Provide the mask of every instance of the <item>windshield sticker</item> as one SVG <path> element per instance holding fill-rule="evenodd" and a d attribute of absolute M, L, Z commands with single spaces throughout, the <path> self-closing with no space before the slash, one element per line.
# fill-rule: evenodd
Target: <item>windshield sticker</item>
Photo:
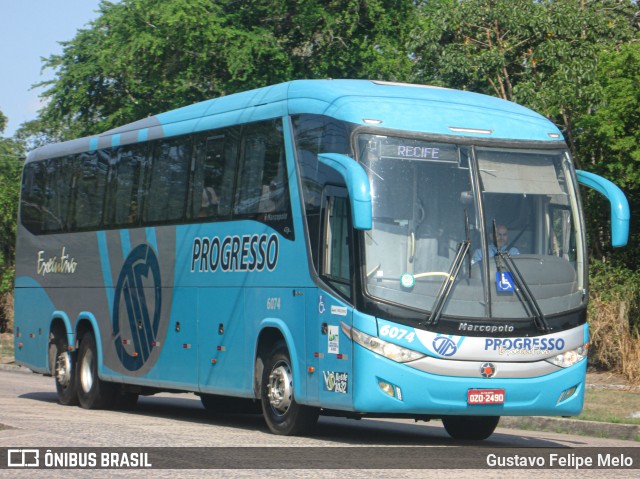
<path fill-rule="evenodd" d="M 339 327 L 330 325 L 328 327 L 328 354 L 339 354 Z"/>
<path fill-rule="evenodd" d="M 496 272 L 496 284 L 497 292 L 514 292 L 515 289 L 514 284 L 514 280 L 512 274 L 509 272 Z"/>
<path fill-rule="evenodd" d="M 344 394 L 348 394 L 348 373 L 344 372 L 323 371 L 324 386 L 326 391 Z"/>

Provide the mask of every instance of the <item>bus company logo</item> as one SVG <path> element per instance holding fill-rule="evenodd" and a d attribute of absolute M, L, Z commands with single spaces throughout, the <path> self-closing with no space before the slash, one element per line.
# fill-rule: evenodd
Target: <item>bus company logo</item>
<path fill-rule="evenodd" d="M 130 252 L 124 263 L 119 276 L 115 291 L 113 310 L 113 329 L 115 347 L 119 358 L 125 368 L 130 371 L 137 371 L 143 366 L 150 356 L 157 338 L 160 320 L 162 293 L 159 262 L 153 249 L 149 244 L 140 244 Z M 125 342 L 132 349 L 131 354 L 125 347 Z M 124 338 L 130 337 L 131 341 Z"/>
<path fill-rule="evenodd" d="M 486 362 L 481 365 L 480 369 L 480 373 L 483 378 L 489 378 L 493 377 L 496 373 L 496 369 L 495 365 L 489 362 Z"/>
<path fill-rule="evenodd" d="M 452 339 L 445 336 L 438 336 L 433 340 L 432 344 L 435 352 L 442 356 L 448 357 L 452 356 L 456 353 L 458 349 L 456 343 Z"/>

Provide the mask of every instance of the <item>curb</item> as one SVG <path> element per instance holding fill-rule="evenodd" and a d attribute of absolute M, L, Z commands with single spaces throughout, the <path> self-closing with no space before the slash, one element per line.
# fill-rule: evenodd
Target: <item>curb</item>
<path fill-rule="evenodd" d="M 0 370 L 2 371 L 6 371 L 24 373 L 33 373 L 33 371 L 25 367 L 17 365 L 18 364 L 4 364 L 0 363 Z"/>
<path fill-rule="evenodd" d="M 571 434 L 602 438 L 636 441 L 640 440 L 640 426 L 636 425 L 601 422 L 572 419 L 551 417 L 508 417 L 504 416 L 500 418 L 499 427 L 549 432 Z"/>

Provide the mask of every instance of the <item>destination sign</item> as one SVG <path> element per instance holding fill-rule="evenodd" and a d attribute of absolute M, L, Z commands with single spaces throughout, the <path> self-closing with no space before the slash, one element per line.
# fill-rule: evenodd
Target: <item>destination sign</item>
<path fill-rule="evenodd" d="M 444 143 L 435 143 L 420 141 L 403 140 L 397 141 L 392 142 L 386 142 L 381 145 L 381 158 L 388 158 L 415 160 L 441 162 L 458 162 L 458 157 L 457 146 Z"/>

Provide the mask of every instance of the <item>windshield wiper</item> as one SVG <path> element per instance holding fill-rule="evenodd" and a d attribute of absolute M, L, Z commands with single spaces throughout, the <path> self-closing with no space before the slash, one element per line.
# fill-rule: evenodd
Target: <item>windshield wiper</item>
<path fill-rule="evenodd" d="M 470 246 L 470 240 L 464 240 L 459 243 L 457 248 L 456 255 L 447 276 L 443 282 L 438 292 L 436 301 L 434 305 L 432 313 L 429 318 L 425 321 L 425 324 L 430 325 L 434 325 L 438 323 L 439 319 L 453 288 L 453 285 L 458 275 L 463 262 L 464 258 L 468 253 Z"/>
<path fill-rule="evenodd" d="M 502 275 L 502 262 L 503 260 L 511 273 L 516 287 L 516 295 L 523 298 L 533 316 L 535 326 L 542 332 L 550 332 L 550 327 L 535 297 L 529 288 L 522 274 L 517 267 L 513 259 L 507 250 L 501 251 L 498 247 L 496 222 L 494 218 L 493 223 L 494 244 L 496 245 L 496 264 L 499 274 Z"/>

